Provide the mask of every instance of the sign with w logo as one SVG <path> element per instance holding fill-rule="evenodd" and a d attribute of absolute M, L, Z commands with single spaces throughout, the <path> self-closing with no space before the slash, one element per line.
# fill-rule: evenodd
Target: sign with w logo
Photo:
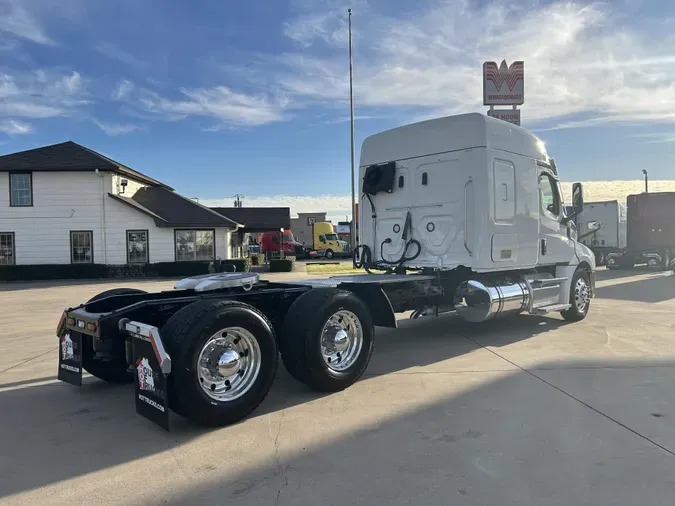
<path fill-rule="evenodd" d="M 483 63 L 483 81 L 484 105 L 519 105 L 524 103 L 524 61 L 515 61 L 509 67 L 504 59 L 499 66 L 493 61 Z"/>

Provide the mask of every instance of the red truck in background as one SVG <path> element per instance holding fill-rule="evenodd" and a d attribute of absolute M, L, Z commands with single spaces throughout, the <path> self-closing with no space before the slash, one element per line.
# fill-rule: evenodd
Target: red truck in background
<path fill-rule="evenodd" d="M 296 241 L 291 231 L 289 230 L 284 230 L 283 235 L 283 252 L 285 256 L 296 256 L 296 258 L 303 258 L 308 255 L 308 253 L 301 243 Z M 261 253 L 268 255 L 269 252 L 280 252 L 281 244 L 282 232 L 265 232 L 259 234 L 258 240 L 261 247 Z"/>

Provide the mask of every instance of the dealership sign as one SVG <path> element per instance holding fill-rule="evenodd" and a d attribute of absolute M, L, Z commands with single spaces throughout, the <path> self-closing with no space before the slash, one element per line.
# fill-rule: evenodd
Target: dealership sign
<path fill-rule="evenodd" d="M 483 83 L 484 105 L 494 106 L 497 105 L 520 105 L 524 103 L 524 61 L 513 61 L 509 67 L 504 59 L 499 65 L 493 61 L 483 63 Z"/>
<path fill-rule="evenodd" d="M 514 124 L 520 126 L 520 109 L 490 109 L 488 112 L 488 116 L 503 120 Z"/>

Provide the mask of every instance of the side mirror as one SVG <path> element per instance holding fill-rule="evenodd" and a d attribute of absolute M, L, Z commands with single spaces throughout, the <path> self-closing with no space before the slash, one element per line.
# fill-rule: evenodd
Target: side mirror
<path fill-rule="evenodd" d="M 578 182 L 573 184 L 572 195 L 572 205 L 575 216 L 579 214 L 583 211 L 584 205 L 583 187 L 581 183 Z"/>
<path fill-rule="evenodd" d="M 589 231 L 593 231 L 598 230 L 600 229 L 602 225 L 600 221 L 589 221 L 587 225 Z"/>

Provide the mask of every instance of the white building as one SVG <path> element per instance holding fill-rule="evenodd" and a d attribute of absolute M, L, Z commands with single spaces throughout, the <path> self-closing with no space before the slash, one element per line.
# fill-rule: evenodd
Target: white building
<path fill-rule="evenodd" d="M 111 264 L 146 263 L 220 259 L 230 259 L 230 234 L 242 226 L 193 200 L 175 193 L 171 187 L 71 141 L 51 146 L 0 156 L 0 265 L 16 264 L 21 265 L 83 263 Z"/>

